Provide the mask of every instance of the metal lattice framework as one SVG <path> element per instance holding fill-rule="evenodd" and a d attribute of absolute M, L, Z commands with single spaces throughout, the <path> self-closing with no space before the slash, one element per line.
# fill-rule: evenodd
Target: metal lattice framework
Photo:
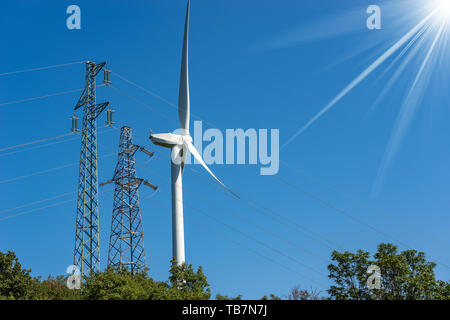
<path fill-rule="evenodd" d="M 106 63 L 97 64 L 89 61 L 86 64 L 85 88 L 77 104 L 74 109 L 83 108 L 79 178 L 77 202 L 76 227 L 74 258 L 74 265 L 79 268 L 82 276 L 94 272 L 100 271 L 99 225 L 98 198 L 97 146 L 97 128 L 96 119 L 106 107 L 109 103 L 96 104 L 96 82 L 95 77 L 105 65 Z"/>
<path fill-rule="evenodd" d="M 143 151 L 150 156 L 154 155 L 144 148 L 133 144 L 132 139 L 132 128 L 128 127 L 121 127 L 120 140 L 117 165 L 112 179 L 102 185 L 115 181 L 115 189 L 112 218 L 108 260 L 108 266 L 115 266 L 121 268 L 125 268 L 134 273 L 144 270 L 146 267 L 146 262 L 144 244 L 144 238 L 139 200 L 138 190 L 142 183 L 156 190 L 156 187 L 143 179 L 136 177 L 136 166 L 134 157 L 137 150 Z"/>

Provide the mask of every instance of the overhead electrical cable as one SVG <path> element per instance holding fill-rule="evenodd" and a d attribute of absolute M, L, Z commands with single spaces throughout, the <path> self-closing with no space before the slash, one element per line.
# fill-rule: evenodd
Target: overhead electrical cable
<path fill-rule="evenodd" d="M 329 207 L 336 211 L 346 215 L 346 216 L 350 218 L 354 221 L 369 228 L 373 230 L 378 230 L 378 233 L 408 248 L 412 248 L 410 246 L 405 243 L 401 241 L 396 240 L 391 236 L 384 232 L 379 230 L 371 225 L 360 220 L 350 215 L 344 211 L 339 209 L 334 206 L 333 206 L 326 201 L 317 197 L 318 196 L 314 196 L 310 193 L 309 193 L 302 189 L 302 193 L 303 193 L 309 196 L 310 198 L 318 200 Z M 445 264 L 439 261 L 439 263 L 448 268 L 450 268 Z M 169 119 L 170 118 L 164 115 L 164 117 Z M 279 180 L 282 181 L 287 182 L 287 181 L 283 179 L 284 180 Z M 434 261 L 438 262 L 435 258 Z M 159 112 L 152 110 L 153 111 L 159 113 Z M 138 87 L 142 87 L 140 86 L 138 85 Z M 329 242 L 328 239 L 327 242 Z M 146 88 L 141 88 L 144 89 Z"/>
<path fill-rule="evenodd" d="M 12 146 L 1 148 L 0 147 L 0 152 L 17 148 L 20 148 L 26 146 L 43 142 L 58 139 L 69 135 L 73 135 L 75 133 L 70 132 L 65 134 L 64 134 L 42 139 L 29 142 Z"/>
<path fill-rule="evenodd" d="M 81 64 L 86 62 L 86 60 L 82 61 L 74 62 L 69 63 L 53 65 L 49 66 L 40 67 L 24 69 L 10 72 L 0 73 L 0 77 L 3 76 L 11 75 L 21 73 L 44 70 L 56 68 L 68 66 L 72 65 Z"/>
<path fill-rule="evenodd" d="M 350 214 L 346 211 L 339 208 L 325 200 L 303 189 L 297 185 L 291 183 L 280 177 L 275 177 L 285 184 L 299 191 L 305 195 L 320 202 L 321 203 L 340 214 L 345 216 L 357 223 L 364 226 L 385 237 L 390 239 L 395 242 L 400 244 L 408 249 L 412 249 L 412 247 L 405 243 L 395 238 L 389 234 L 377 228 L 370 224 L 365 222 L 358 218 Z M 434 261 L 449 269 L 450 267 L 444 263 L 440 261 L 430 257 L 430 260 Z"/>
<path fill-rule="evenodd" d="M 79 92 L 83 90 L 83 88 L 79 88 L 81 89 L 76 89 L 59 92 L 36 97 L 28 98 L 19 100 L 11 101 L 3 103 L 0 103 L 0 106 L 4 106 L 9 105 L 21 103 L 32 101 L 46 98 L 56 96 L 63 95 L 76 92 Z"/>
<path fill-rule="evenodd" d="M 161 101 L 177 109 L 178 111 L 178 106 L 175 104 L 166 99 L 151 91 L 147 89 L 132 81 L 127 79 L 124 77 L 113 71 L 110 72 L 115 75 L 122 80 L 149 94 L 150 95 L 155 97 Z M 191 112 L 191 115 L 202 120 L 205 123 L 211 126 L 213 126 L 211 123 L 203 119 L 197 115 Z"/>
<path fill-rule="evenodd" d="M 63 95 L 78 92 L 80 92 L 84 90 L 84 88 L 78 88 L 80 89 L 76 89 L 59 92 L 45 95 L 41 96 L 28 98 L 24 99 L 11 101 L 3 103 L 0 103 L 0 106 L 4 106 L 9 105 L 21 103 L 33 101 L 46 98 Z M 102 87 L 106 85 L 104 85 L 99 85 L 96 87 Z"/>
<path fill-rule="evenodd" d="M 269 209 L 255 201 L 243 196 L 243 200 L 249 201 L 260 207 L 260 208 L 247 204 L 244 202 L 239 202 L 240 204 L 244 204 L 254 210 L 258 213 L 263 215 L 279 223 L 284 226 L 291 228 L 300 233 L 304 236 L 323 245 L 332 250 L 334 250 L 337 245 L 335 241 L 334 242 L 315 232 L 310 230 L 294 221 L 274 211 Z M 204 174 L 196 171 L 189 166 L 187 166 L 188 169 L 195 173 L 205 176 Z M 213 187 L 223 190 L 208 178 L 209 183 L 213 184 Z M 151 171 L 146 166 L 145 168 L 146 170 Z M 152 172 L 161 177 L 160 175 L 152 171 Z M 137 139 L 136 142 L 141 143 Z M 118 127 L 114 129 L 119 130 Z M 187 192 L 193 192 L 191 191 L 187 190 Z M 259 209 L 263 207 L 263 210 Z"/>
<path fill-rule="evenodd" d="M 63 140 L 41 145 L 39 146 L 35 146 L 33 147 L 20 150 L 18 150 L 6 153 L 0 154 L 0 158 L 1 157 L 18 153 L 28 151 L 39 149 L 45 147 L 54 145 L 67 142 L 78 140 L 80 139 L 80 136 L 79 135 L 75 135 L 75 137 L 68 139 Z M 99 135 L 112 131 L 112 129 L 110 130 L 105 130 L 101 132 L 98 132 Z M 106 127 L 108 126 L 106 126 L 98 128 L 101 129 Z"/>
<path fill-rule="evenodd" d="M 190 205 L 185 203 L 187 206 L 196 212 L 207 217 L 212 220 L 241 235 L 246 238 L 256 242 L 267 249 L 274 252 L 283 257 L 297 264 L 302 266 L 302 267 L 310 269 L 321 276 L 327 276 L 319 271 L 306 265 L 297 259 L 288 254 L 285 253 L 277 249 L 254 237 L 222 221 L 216 217 L 210 215 L 204 211 L 198 208 L 196 208 Z M 322 287 L 326 287 L 321 283 L 315 280 L 304 275 L 301 276 L 315 283 L 320 285 Z"/>
<path fill-rule="evenodd" d="M 250 247 L 245 245 L 238 241 L 233 238 L 231 238 L 220 232 L 213 229 L 209 226 L 207 226 L 191 216 L 186 216 L 187 219 L 193 222 L 197 225 L 210 232 L 224 239 L 233 243 L 238 246 L 243 248 L 270 262 L 281 267 L 290 272 L 294 273 L 304 279 L 304 275 L 293 269 L 283 264 L 278 261 L 267 256 L 255 250 Z M 163 205 L 159 202 L 155 200 L 154 203 L 161 207 L 162 209 L 166 210 Z"/>
<path fill-rule="evenodd" d="M 176 121 L 164 114 L 156 110 L 152 107 L 149 105 L 130 95 L 122 91 L 111 85 L 108 86 L 110 87 L 118 93 L 130 99 L 147 108 L 153 112 L 170 121 L 173 122 L 177 123 Z"/>
<path fill-rule="evenodd" d="M 275 211 L 270 209 L 263 205 L 259 202 L 251 199 L 244 194 L 241 194 L 241 198 L 244 202 L 239 202 L 251 208 L 257 212 L 283 225 L 293 229 L 298 232 L 312 240 L 317 242 L 323 245 L 332 250 L 333 250 L 337 247 L 343 248 L 341 246 L 316 232 L 315 232 L 293 220 Z M 188 166 L 189 171 L 197 174 L 207 178 L 204 174 Z M 216 186 L 213 186 L 218 190 L 221 189 Z M 247 202 L 254 204 L 250 205 L 245 202 Z"/>
<path fill-rule="evenodd" d="M 244 236 L 256 242 L 270 250 L 275 252 L 283 256 L 288 258 L 290 260 L 295 262 L 303 267 L 308 269 L 322 276 L 327 276 L 322 273 L 316 269 L 307 265 L 295 258 L 291 256 L 287 257 L 288 255 L 277 249 L 254 237 L 247 234 L 244 235 Z M 212 217 L 200 209 L 190 206 L 192 209 L 201 212 L 209 217 L 233 230 L 240 233 L 240 234 L 244 234 L 245 233 L 217 219 L 217 217 Z M 189 193 L 195 193 L 186 189 L 185 191 Z M 250 224 L 255 227 L 257 226 L 257 225 L 253 223 Z M 161 175 L 157 174 L 154 171 L 153 173 L 161 177 Z M 231 214 L 229 210 L 228 209 L 227 213 Z M 258 226 L 259 229 L 261 230 L 262 227 Z M 271 232 L 272 237 L 273 236 L 274 232 Z M 237 216 L 236 214 L 232 214 L 232 215 Z M 246 223 L 249 223 L 247 219 Z M 203 196 L 202 199 L 204 199 Z"/>
<path fill-rule="evenodd" d="M 38 204 L 44 202 L 45 202 L 63 197 L 72 194 L 74 194 L 78 191 L 71 191 L 73 192 L 68 192 L 64 193 L 51 197 L 44 199 L 38 200 L 33 202 L 18 206 L 13 208 L 7 209 L 0 211 L 0 215 L 5 213 L 13 211 Z"/>
<path fill-rule="evenodd" d="M 226 214 L 234 216 L 240 220 L 251 226 L 256 228 L 263 232 L 288 244 L 291 246 L 312 256 L 319 260 L 327 262 L 327 260 L 320 256 L 301 246 L 295 242 L 291 241 L 280 235 L 272 231 L 271 231 L 264 227 L 253 222 L 249 219 L 242 216 L 228 209 L 226 209 L 216 204 L 202 196 L 198 193 L 188 189 L 184 190 L 184 191 L 195 196 L 197 198 L 205 202 L 210 204 Z M 149 172 L 162 178 L 165 178 L 159 174 L 153 171 L 146 168 Z"/>
<path fill-rule="evenodd" d="M 66 203 L 73 202 L 77 200 L 77 198 L 74 198 L 70 199 L 62 201 L 52 204 L 47 205 L 42 207 L 36 208 L 23 212 L 18 213 L 4 217 L 0 217 L 0 221 L 2 221 L 10 219 L 15 217 L 24 215 L 49 208 L 61 205 Z M 112 189 L 108 189 L 100 192 L 98 193 L 100 194 L 114 190 Z"/>
<path fill-rule="evenodd" d="M 176 105 L 168 100 L 149 90 L 141 86 L 130 80 L 129 80 L 115 72 L 111 70 L 110 69 L 111 74 L 115 75 L 122 80 L 128 83 L 145 92 L 168 104 L 176 108 L 178 108 L 177 105 Z"/>
<path fill-rule="evenodd" d="M 73 163 L 51 168 L 25 175 L 12 178 L 3 180 L 0 180 L 0 184 L 7 183 L 23 179 L 34 176 L 59 170 L 65 168 L 74 166 L 79 164 L 79 162 L 75 162 Z M 115 153 L 111 153 L 98 157 L 98 159 L 99 159 L 112 156 L 116 154 Z"/>
<path fill-rule="evenodd" d="M 339 195 L 352 201 L 356 204 L 363 206 L 367 208 L 375 210 L 376 214 L 384 217 L 389 219 L 393 217 L 393 215 L 386 212 L 380 210 L 373 204 L 367 201 L 361 199 L 345 191 L 344 191 L 337 187 L 332 185 L 317 177 L 300 169 L 297 167 L 280 160 L 280 164 L 285 166 L 301 176 L 306 178 L 338 194 Z M 421 233 L 425 236 L 430 237 L 430 234 L 424 234 L 422 230 L 406 225 L 404 226 L 408 228 L 413 232 L 417 233 Z M 446 245 L 450 246 L 449 244 Z"/>

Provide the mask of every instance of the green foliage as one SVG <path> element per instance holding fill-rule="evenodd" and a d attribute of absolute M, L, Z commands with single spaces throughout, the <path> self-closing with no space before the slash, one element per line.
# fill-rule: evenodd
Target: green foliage
<path fill-rule="evenodd" d="M 95 300 L 139 300 L 148 299 L 151 293 L 145 290 L 146 287 L 150 287 L 152 283 L 150 283 L 152 280 L 148 278 L 146 274 L 138 274 L 134 276 L 125 269 L 107 268 L 106 272 L 101 272 L 93 274 L 86 279 L 85 287 L 83 289 L 84 299 Z"/>
<path fill-rule="evenodd" d="M 434 271 L 436 264 L 426 260 L 424 253 L 413 250 L 398 252 L 397 245 L 381 243 L 378 247 L 377 251 L 371 260 L 369 252 L 359 250 L 355 253 L 346 252 L 340 253 L 335 250 L 332 254 L 332 259 L 336 263 L 328 265 L 329 273 L 329 278 L 335 282 L 328 291 L 332 299 L 341 300 L 367 300 L 371 299 L 392 300 L 418 300 L 441 299 L 449 299 L 449 282 L 436 281 Z M 368 289 L 367 280 L 370 275 L 366 271 L 371 264 L 380 267 L 381 277 L 380 289 Z"/>
<path fill-rule="evenodd" d="M 434 298 L 438 300 L 450 300 L 450 281 L 448 282 L 444 282 L 446 281 L 439 280 L 436 285 L 436 290 Z"/>
<path fill-rule="evenodd" d="M 6 254 L 0 251 L 0 295 L 1 299 L 8 300 L 29 299 L 34 286 L 34 281 L 30 274 L 31 270 L 23 269 L 22 268 L 14 252 L 9 251 Z"/>
<path fill-rule="evenodd" d="M 67 276 L 48 277 L 45 281 L 30 275 L 31 270 L 23 269 L 14 252 L 6 253 L 0 252 L 0 300 L 21 300 L 28 299 L 51 300 L 75 300 L 80 299 L 103 300 L 208 300 L 211 296 L 209 285 L 201 266 L 195 271 L 192 265 L 177 265 L 175 260 L 171 260 L 170 275 L 168 281 L 157 281 L 149 277 L 147 270 L 134 275 L 125 269 L 108 268 L 103 272 L 91 274 L 85 281 L 80 290 L 70 290 L 67 286 Z M 435 279 L 434 269 L 435 263 L 427 261 L 424 253 L 411 250 L 400 252 L 395 245 L 382 243 L 378 247 L 377 252 L 371 257 L 370 253 L 362 250 L 353 253 L 346 251 L 342 253 L 335 251 L 331 254 L 333 263 L 328 266 L 330 279 L 335 282 L 328 291 L 331 299 L 340 300 L 367 300 L 372 299 L 395 300 L 420 300 L 435 299 L 450 300 L 450 282 Z M 286 298 L 290 300 L 313 300 L 324 299 L 316 289 L 304 290 L 297 286 L 293 288 Z M 379 266 L 381 273 L 380 289 L 367 289 L 368 276 L 367 270 L 370 265 Z M 231 297 L 218 294 L 214 297 L 218 300 L 242 300 L 242 295 Z M 262 300 L 281 300 L 280 296 L 271 295 L 262 297 Z"/>
<path fill-rule="evenodd" d="M 154 280 L 149 277 L 146 271 L 136 274 L 132 274 L 128 270 L 115 268 L 109 268 L 104 272 L 94 274 L 87 278 L 85 286 L 83 290 L 85 299 L 94 300 L 178 300 L 210 299 L 210 289 L 200 266 L 195 273 L 191 264 L 188 266 L 184 265 L 178 266 L 172 262 L 172 266 L 170 270 L 170 281 L 163 282 Z"/>
<path fill-rule="evenodd" d="M 235 297 L 224 296 L 220 294 L 216 294 L 216 300 L 242 300 L 242 295 L 239 295 Z"/>
<path fill-rule="evenodd" d="M 259 300 L 281 300 L 281 298 L 273 294 L 270 294 L 269 297 L 265 296 L 264 296 Z"/>
<path fill-rule="evenodd" d="M 318 290 L 311 287 L 308 291 L 308 289 L 303 289 L 299 286 L 295 286 L 297 287 L 292 288 L 290 293 L 288 294 L 287 299 L 290 300 L 324 300 L 325 298 L 320 296 L 320 292 Z"/>
<path fill-rule="evenodd" d="M 366 272 L 368 267 L 372 264 L 369 260 L 370 254 L 359 249 L 355 254 L 348 252 L 340 253 L 336 251 L 333 251 L 332 256 L 332 260 L 337 262 L 337 265 L 331 264 L 328 267 L 330 273 L 329 278 L 333 279 L 336 285 L 331 286 L 328 292 L 333 299 L 340 300 L 364 300 L 370 298 L 370 292 L 367 288 L 366 283 L 368 276 Z"/>
<path fill-rule="evenodd" d="M 67 287 L 67 277 L 61 275 L 56 277 L 49 276 L 46 280 L 40 281 L 40 279 L 35 279 L 35 289 L 33 294 L 32 299 L 47 300 L 78 300 L 83 298 L 82 294 L 80 290 L 72 290 Z"/>
<path fill-rule="evenodd" d="M 156 281 L 148 276 L 147 270 L 137 274 L 133 274 L 126 269 L 108 268 L 103 272 L 95 273 L 86 278 L 85 282 L 79 290 L 72 290 L 67 287 L 67 276 L 49 277 L 43 281 L 39 278 L 33 278 L 30 274 L 31 270 L 22 269 L 14 252 L 5 253 L 0 252 L 0 300 L 30 299 L 47 300 L 76 300 L 80 299 L 99 300 L 192 300 L 209 299 L 211 295 L 208 282 L 200 266 L 195 272 L 191 264 L 178 266 L 172 261 L 169 281 Z"/>
<path fill-rule="evenodd" d="M 211 295 L 209 285 L 206 278 L 200 265 L 195 273 L 191 264 L 187 265 L 184 263 L 181 265 L 177 265 L 176 260 L 172 259 L 171 263 L 170 274 L 171 274 L 169 278 L 172 289 L 176 289 L 177 296 L 176 300 L 208 300 Z"/>

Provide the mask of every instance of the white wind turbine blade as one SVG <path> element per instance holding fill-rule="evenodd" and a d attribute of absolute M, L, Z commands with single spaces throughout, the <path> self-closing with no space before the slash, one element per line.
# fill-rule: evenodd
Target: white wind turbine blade
<path fill-rule="evenodd" d="M 186 141 L 184 144 L 191 153 L 199 162 L 210 175 L 221 185 L 237 198 L 241 198 L 229 188 L 220 181 L 211 171 L 203 160 L 201 156 L 192 143 L 193 142 Z"/>
<path fill-rule="evenodd" d="M 189 23 L 189 19 L 190 1 L 188 1 L 186 12 L 186 16 L 184 34 L 182 54 L 181 68 L 180 79 L 179 96 L 178 105 L 178 111 L 181 129 L 185 130 L 184 134 L 188 134 L 189 130 L 190 110 L 189 87 L 188 64 L 188 41 Z"/>

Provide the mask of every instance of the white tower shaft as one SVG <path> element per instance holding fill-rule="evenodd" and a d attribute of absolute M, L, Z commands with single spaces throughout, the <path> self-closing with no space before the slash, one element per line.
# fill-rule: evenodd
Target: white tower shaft
<path fill-rule="evenodd" d="M 173 256 L 176 260 L 178 266 L 185 263 L 184 229 L 183 206 L 182 177 L 182 168 L 181 164 L 177 164 L 171 161 L 171 175 L 172 207 L 172 236 Z M 172 147 L 172 154 L 182 151 L 180 146 L 177 145 Z"/>

